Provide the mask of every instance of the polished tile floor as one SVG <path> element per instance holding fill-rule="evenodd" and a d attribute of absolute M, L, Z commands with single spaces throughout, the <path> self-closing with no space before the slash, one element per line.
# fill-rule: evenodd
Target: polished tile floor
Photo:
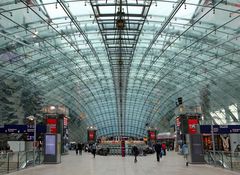
<path fill-rule="evenodd" d="M 33 168 L 30 168 L 13 173 L 10 175 L 160 175 L 223 175 L 240 175 L 240 173 L 238 173 L 206 165 L 190 165 L 186 168 L 183 157 L 174 152 L 168 152 L 166 156 L 162 158 L 160 162 L 156 161 L 155 155 L 156 154 L 142 157 L 138 157 L 138 162 L 134 164 L 133 157 L 129 156 L 123 158 L 119 156 L 99 156 L 97 155 L 95 159 L 90 153 L 83 153 L 82 157 L 81 155 L 76 156 L 73 151 L 68 155 L 62 156 L 62 160 L 61 164 L 40 165 Z"/>

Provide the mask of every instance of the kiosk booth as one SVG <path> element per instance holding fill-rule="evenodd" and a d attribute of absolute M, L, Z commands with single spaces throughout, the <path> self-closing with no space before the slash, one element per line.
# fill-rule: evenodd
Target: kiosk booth
<path fill-rule="evenodd" d="M 52 106 L 54 105 L 51 105 L 43 107 L 42 111 L 44 114 L 47 133 L 56 134 L 60 134 L 61 140 L 61 154 L 65 154 L 68 152 L 67 145 L 69 143 L 68 134 L 68 121 L 69 109 L 62 105 L 58 105 Z"/>
<path fill-rule="evenodd" d="M 157 132 L 156 128 L 150 127 L 148 127 L 147 129 L 148 143 L 148 144 L 151 148 L 153 145 L 154 144 L 155 144 L 157 137 Z"/>
<path fill-rule="evenodd" d="M 183 144 L 187 144 L 189 151 L 188 149 L 187 161 L 190 163 L 205 163 L 203 147 L 202 136 L 200 133 L 199 121 L 201 118 L 201 113 L 200 109 L 191 107 L 186 107 L 182 105 L 180 105 L 175 113 L 177 115 L 176 120 L 176 140 L 178 147 L 182 148 Z"/>
<path fill-rule="evenodd" d="M 97 128 L 93 126 L 89 126 L 88 128 L 87 126 L 87 140 L 89 144 L 97 142 L 96 141 L 97 136 L 96 138 L 96 136 Z"/>

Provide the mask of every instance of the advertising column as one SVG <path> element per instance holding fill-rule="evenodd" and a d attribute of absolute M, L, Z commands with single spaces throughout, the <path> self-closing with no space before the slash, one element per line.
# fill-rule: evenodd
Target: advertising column
<path fill-rule="evenodd" d="M 122 157 L 125 157 L 125 140 L 123 140 L 125 139 L 121 140 L 121 149 Z"/>
<path fill-rule="evenodd" d="M 61 153 L 65 153 L 67 149 L 65 149 L 68 142 L 68 131 L 67 122 L 68 118 L 65 115 L 61 114 L 49 114 L 51 115 L 46 115 L 46 119 L 47 133 L 54 134 L 55 134 L 59 133 L 61 137 Z"/>
<path fill-rule="evenodd" d="M 197 129 L 199 122 L 199 120 L 194 118 L 192 119 L 193 118 L 189 118 L 188 121 L 188 133 L 191 134 L 197 134 L 198 130 Z"/>
<path fill-rule="evenodd" d="M 96 141 L 96 133 L 97 129 L 92 127 L 90 127 L 86 130 L 88 131 L 87 134 L 88 132 L 87 139 L 90 144 L 91 143 L 95 143 Z"/>
<path fill-rule="evenodd" d="M 148 145 L 151 146 L 156 142 L 156 129 L 154 128 L 150 128 L 147 130 L 148 136 Z"/>

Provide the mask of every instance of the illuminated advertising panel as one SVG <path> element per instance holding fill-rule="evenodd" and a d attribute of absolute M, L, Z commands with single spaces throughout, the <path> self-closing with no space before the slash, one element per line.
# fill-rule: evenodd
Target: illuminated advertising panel
<path fill-rule="evenodd" d="M 89 138 L 88 136 L 89 140 L 90 141 L 94 141 L 95 135 L 95 131 L 90 130 L 89 132 L 88 130 Z"/>
<path fill-rule="evenodd" d="M 51 155 L 55 155 L 56 153 L 55 154 L 56 150 L 56 144 L 55 146 L 56 142 L 56 136 L 54 135 L 46 135 L 45 142 L 46 140 L 45 147 L 45 154 Z"/>
<path fill-rule="evenodd" d="M 149 139 L 152 140 L 156 140 L 156 131 L 148 131 Z"/>
<path fill-rule="evenodd" d="M 57 123 L 57 119 L 55 118 L 48 118 L 47 121 L 48 130 L 49 132 L 55 134 L 53 133 L 57 133 L 57 125 L 56 127 Z"/>
<path fill-rule="evenodd" d="M 188 119 L 188 133 L 191 134 L 196 134 L 197 132 L 198 119 Z"/>

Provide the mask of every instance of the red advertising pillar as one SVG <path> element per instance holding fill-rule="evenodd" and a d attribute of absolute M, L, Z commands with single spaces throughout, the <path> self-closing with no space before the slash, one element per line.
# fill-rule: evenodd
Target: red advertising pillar
<path fill-rule="evenodd" d="M 147 130 L 148 132 L 148 140 L 154 142 L 156 141 L 156 129 L 151 128 Z"/>
<path fill-rule="evenodd" d="M 125 140 L 122 140 L 121 143 L 121 149 L 122 157 L 125 157 Z"/>
<path fill-rule="evenodd" d="M 186 115 L 181 115 L 180 118 L 180 128 L 181 134 L 196 134 L 198 133 L 198 129 L 197 129 L 199 122 L 200 115 L 196 114 L 184 114 Z"/>
<path fill-rule="evenodd" d="M 87 134 L 88 143 L 89 142 L 91 143 L 96 142 L 96 133 L 97 129 L 94 127 L 89 127 L 87 131 L 88 133 L 87 132 L 88 136 Z"/>

